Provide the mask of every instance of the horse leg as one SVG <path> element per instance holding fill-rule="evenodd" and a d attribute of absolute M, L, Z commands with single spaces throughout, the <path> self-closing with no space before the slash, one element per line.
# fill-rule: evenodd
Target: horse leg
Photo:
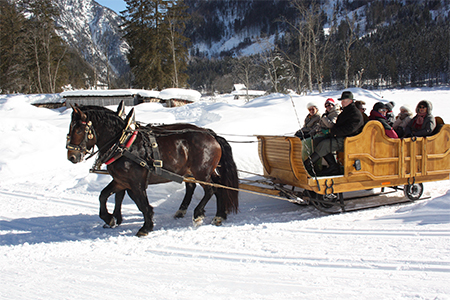
<path fill-rule="evenodd" d="M 224 195 L 223 194 L 223 189 L 218 188 L 215 193 L 216 199 L 216 208 L 217 206 L 216 214 L 211 223 L 212 224 L 217 226 L 221 226 L 223 221 L 227 219 L 227 213 L 225 205 L 223 199 Z"/>
<path fill-rule="evenodd" d="M 115 194 L 115 207 L 113 213 L 113 217 L 115 218 L 117 225 L 117 226 L 121 224 L 123 220 L 122 214 L 121 211 L 123 201 L 125 194 L 125 190 L 121 190 Z"/>
<path fill-rule="evenodd" d="M 203 220 L 205 217 L 205 211 L 204 209 L 206 205 L 207 204 L 214 193 L 214 188 L 210 186 L 202 186 L 204 190 L 204 195 L 200 202 L 194 210 L 193 220 L 194 226 L 199 226 L 203 224 Z"/>
<path fill-rule="evenodd" d="M 183 218 L 186 214 L 189 205 L 190 205 L 195 188 L 196 188 L 196 184 L 194 183 L 186 182 L 185 184 L 186 188 L 186 192 L 183 200 L 177 212 L 175 213 L 174 218 Z"/>
<path fill-rule="evenodd" d="M 127 191 L 129 195 L 133 200 L 136 204 L 138 208 L 142 213 L 144 217 L 144 224 L 135 235 L 139 237 L 147 236 L 149 232 L 153 230 L 153 217 L 154 213 L 153 211 L 153 207 L 149 204 L 145 189 L 132 189 Z"/>
<path fill-rule="evenodd" d="M 116 183 L 113 179 L 101 192 L 99 197 L 100 205 L 100 210 L 99 215 L 101 219 L 105 221 L 105 226 L 103 227 L 110 227 L 112 228 L 117 226 L 117 221 L 115 217 L 111 214 L 108 212 L 107 205 L 107 201 L 110 196 L 115 193 L 121 191 L 117 189 Z"/>

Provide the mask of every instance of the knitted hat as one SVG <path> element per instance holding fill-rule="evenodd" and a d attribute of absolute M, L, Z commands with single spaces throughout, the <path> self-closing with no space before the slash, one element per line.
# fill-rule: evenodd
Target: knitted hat
<path fill-rule="evenodd" d="M 325 105 L 328 104 L 328 103 L 333 105 L 334 107 L 336 104 L 336 103 L 334 99 L 330 98 L 328 98 L 325 103 Z"/>
<path fill-rule="evenodd" d="M 315 103 L 311 102 L 310 101 L 307 105 L 307 109 L 311 108 L 312 107 L 316 107 L 317 109 L 317 105 Z"/>
<path fill-rule="evenodd" d="M 391 101 L 385 104 L 385 105 L 388 111 L 392 111 L 395 105 L 395 102 Z"/>
<path fill-rule="evenodd" d="M 377 111 L 377 113 L 379 109 L 386 109 L 386 105 L 382 102 L 377 102 L 373 107 L 373 111 Z"/>

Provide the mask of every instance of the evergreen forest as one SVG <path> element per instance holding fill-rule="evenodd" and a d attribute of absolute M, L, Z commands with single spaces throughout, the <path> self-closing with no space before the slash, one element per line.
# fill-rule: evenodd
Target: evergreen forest
<path fill-rule="evenodd" d="M 138 88 L 159 90 L 172 87 L 191 88 L 206 94 L 230 92 L 234 83 L 244 83 L 248 88 L 282 93 L 291 90 L 305 94 L 318 90 L 358 87 L 370 89 L 403 87 L 446 86 L 450 85 L 450 0 L 434 0 L 412 1 L 386 0 L 359 1 L 341 0 L 334 5 L 332 17 L 324 12 L 323 0 L 241 1 L 149 0 L 125 0 L 128 9 L 121 13 L 123 37 L 130 47 L 127 57 L 132 72 L 113 84 L 109 88 Z M 22 0 L 18 1 L 0 0 L 0 93 L 58 93 L 65 86 L 84 89 L 96 87 L 95 67 L 85 61 L 79 51 L 68 46 L 59 35 L 55 20 L 59 14 L 50 0 Z M 274 37 L 273 42 L 263 44 L 263 51 L 243 56 L 239 50 L 255 42 L 249 38 L 244 38 L 238 48 L 212 56 L 207 55 L 194 46 L 201 42 L 210 45 L 221 40 L 227 29 L 213 11 L 243 10 L 246 16 L 231 22 L 234 32 L 258 30 L 261 37 Z"/>

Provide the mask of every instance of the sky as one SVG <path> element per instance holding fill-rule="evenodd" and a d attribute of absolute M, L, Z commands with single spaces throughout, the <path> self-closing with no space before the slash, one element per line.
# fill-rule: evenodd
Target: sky
<path fill-rule="evenodd" d="M 126 6 L 125 1 L 121 0 L 96 0 L 98 3 L 113 10 L 117 13 L 120 14 L 120 11 L 122 11 L 126 9 Z"/>

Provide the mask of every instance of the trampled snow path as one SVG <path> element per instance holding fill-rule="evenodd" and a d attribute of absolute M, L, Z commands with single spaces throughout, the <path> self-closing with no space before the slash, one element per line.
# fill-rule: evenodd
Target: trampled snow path
<path fill-rule="evenodd" d="M 98 194 L 110 181 L 109 176 L 88 173 L 92 160 L 75 165 L 67 161 L 64 147 L 71 111 L 53 111 L 35 108 L 28 104 L 27 96 L 0 96 L 0 241 L 0 299 L 200 299 L 450 299 L 450 181 L 425 183 L 425 194 L 429 199 L 410 204 L 383 207 L 337 215 L 326 215 L 310 207 L 300 206 L 288 202 L 251 194 L 240 194 L 240 214 L 230 216 L 221 228 L 208 225 L 215 213 L 215 200 L 207 204 L 205 225 L 198 228 L 192 227 L 191 212 L 202 196 L 202 190 L 198 187 L 186 218 L 180 220 L 172 218 L 184 194 L 184 185 L 173 183 L 151 186 L 147 190 L 150 203 L 155 209 L 155 231 L 145 238 L 133 237 L 143 222 L 142 215 L 127 195 L 123 207 L 124 223 L 115 229 L 105 229 L 98 215 Z M 270 95 L 245 104 L 220 102 L 216 103 L 199 102 L 188 106 L 170 109 L 150 104 L 136 106 L 137 119 L 146 122 L 187 122 L 212 128 L 219 133 L 244 134 L 286 134 L 295 132 L 298 126 L 289 97 L 282 95 Z M 450 89 L 383 91 L 383 100 L 373 92 L 353 89 L 357 98 L 365 100 L 369 108 L 377 101 L 396 100 L 396 110 L 403 103 L 432 99 L 436 112 L 448 122 Z M 232 144 L 239 169 L 260 173 L 261 168 L 255 144 Z M 294 98 L 300 117 L 306 112 L 303 104 L 312 101 L 323 102 L 324 98 L 338 96 L 338 92 Z"/>

